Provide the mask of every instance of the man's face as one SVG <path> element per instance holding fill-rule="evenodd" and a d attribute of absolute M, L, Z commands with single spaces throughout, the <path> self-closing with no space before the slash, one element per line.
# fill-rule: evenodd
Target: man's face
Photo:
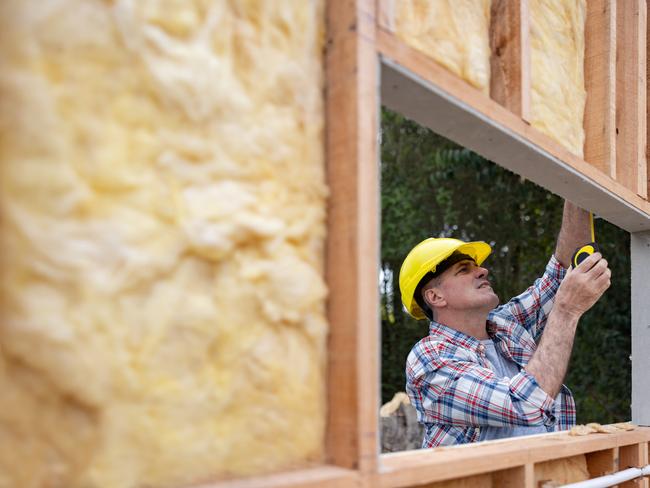
<path fill-rule="evenodd" d="M 468 259 L 457 262 L 442 273 L 437 288 L 446 301 L 449 310 L 485 309 L 487 311 L 491 310 L 499 304 L 499 298 L 494 292 L 488 280 L 488 270 L 477 265 L 473 260 Z"/>

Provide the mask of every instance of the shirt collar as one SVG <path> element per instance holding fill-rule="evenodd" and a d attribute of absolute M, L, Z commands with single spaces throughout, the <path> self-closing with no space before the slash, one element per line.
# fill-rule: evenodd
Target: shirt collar
<path fill-rule="evenodd" d="M 454 344 L 474 350 L 477 350 L 481 344 L 480 340 L 450 327 L 435 321 L 430 321 L 429 335 L 441 337 Z M 486 329 L 490 337 L 494 337 L 496 330 L 495 324 L 490 321 L 486 321 Z"/>

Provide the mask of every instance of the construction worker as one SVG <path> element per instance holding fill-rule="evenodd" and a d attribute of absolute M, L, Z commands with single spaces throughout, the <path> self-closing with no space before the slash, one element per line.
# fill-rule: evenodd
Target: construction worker
<path fill-rule="evenodd" d="M 411 350 L 406 364 L 407 392 L 425 429 L 424 447 L 450 445 L 569 429 L 575 424 L 575 405 L 571 392 L 563 384 L 573 345 L 574 336 L 580 317 L 591 308 L 609 286 L 611 273 L 606 260 L 596 251 L 574 269 L 568 269 L 574 249 L 590 240 L 589 213 L 565 201 L 562 224 L 555 251 L 542 277 L 523 293 L 501 306 L 490 284 L 488 270 L 481 265 L 491 252 L 490 246 L 483 242 L 465 242 L 449 238 L 428 239 L 415 246 L 406 257 L 400 271 L 399 281 L 403 304 L 413 318 L 430 320 L 429 335 L 418 342 Z"/>

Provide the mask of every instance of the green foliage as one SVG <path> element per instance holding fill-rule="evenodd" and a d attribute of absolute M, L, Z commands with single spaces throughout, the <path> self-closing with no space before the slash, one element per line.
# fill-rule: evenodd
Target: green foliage
<path fill-rule="evenodd" d="M 395 392 L 405 390 L 404 361 L 414 343 L 427 334 L 428 323 L 411 319 L 402 309 L 398 284 L 399 268 L 404 257 L 415 244 L 430 236 L 456 237 L 466 240 L 484 240 L 493 247 L 493 253 L 486 262 L 494 281 L 494 289 L 503 302 L 521 292 L 541 274 L 554 249 L 561 220 L 563 200 L 539 187 L 395 113 L 384 109 L 382 116 L 381 174 L 382 244 L 381 260 L 382 374 L 382 401 L 388 401 Z M 629 234 L 602 220 L 596 220 L 596 236 L 612 269 L 612 286 L 594 308 L 581 319 L 566 384 L 573 390 L 578 406 L 578 422 L 609 422 L 630 420 L 630 289 Z"/>

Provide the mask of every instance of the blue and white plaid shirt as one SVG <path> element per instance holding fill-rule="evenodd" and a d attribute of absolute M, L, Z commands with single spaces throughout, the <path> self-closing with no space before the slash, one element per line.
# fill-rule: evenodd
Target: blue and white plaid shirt
<path fill-rule="evenodd" d="M 483 346 L 479 340 L 432 320 L 429 335 L 418 342 L 412 349 L 407 359 L 406 372 L 407 379 L 406 390 L 417 411 L 419 421 L 425 425 L 424 447 L 460 444 L 478 441 L 480 426 L 545 426 L 550 430 L 566 430 L 575 425 L 575 405 L 571 392 L 564 384 L 556 399 L 549 397 L 539 386 L 535 378 L 523 369 L 511 378 L 498 378 L 490 368 Z M 494 340 L 497 351 L 524 368 L 534 353 L 553 305 L 554 297 L 566 271 L 553 255 L 550 260 L 542 277 L 523 293 L 489 313 L 486 328 L 489 336 Z"/>

